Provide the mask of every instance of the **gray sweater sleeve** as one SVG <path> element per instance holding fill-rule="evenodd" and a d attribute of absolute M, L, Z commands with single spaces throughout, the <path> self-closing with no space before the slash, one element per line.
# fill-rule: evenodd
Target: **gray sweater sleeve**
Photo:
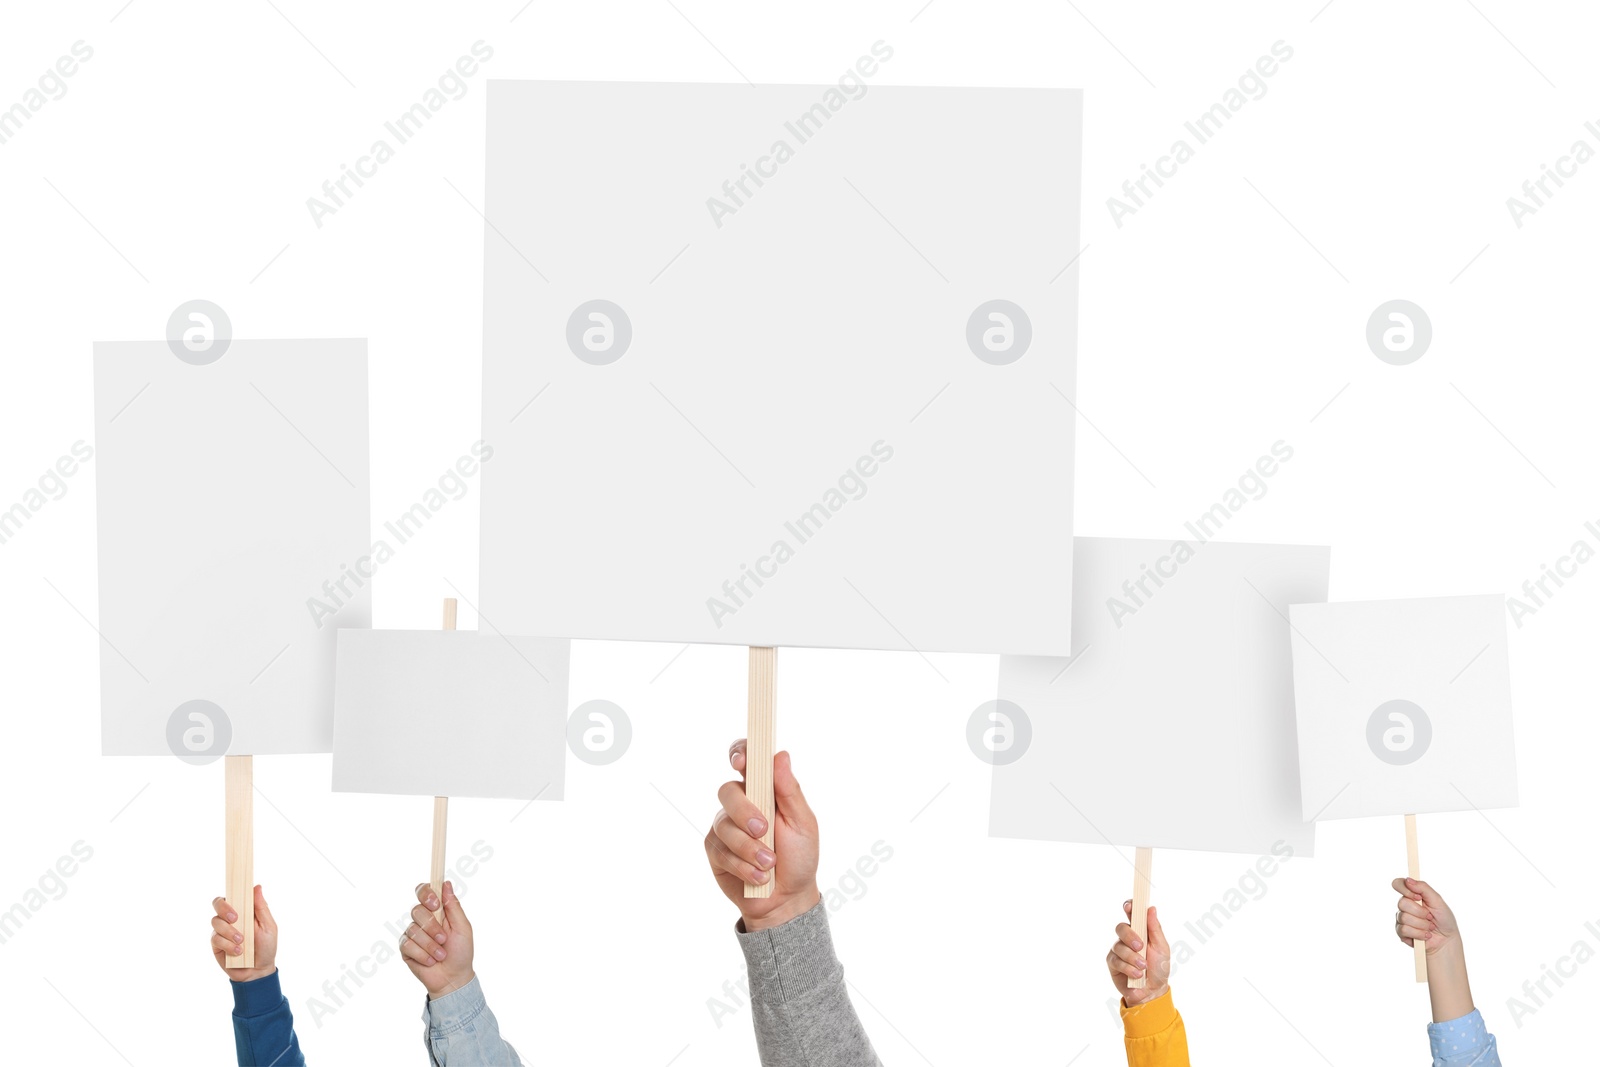
<path fill-rule="evenodd" d="M 780 926 L 752 933 L 744 930 L 742 921 L 735 930 L 747 963 L 753 1019 L 762 1067 L 882 1067 L 850 1001 L 842 967 L 834 954 L 825 904 L 821 902 L 806 913 Z"/>

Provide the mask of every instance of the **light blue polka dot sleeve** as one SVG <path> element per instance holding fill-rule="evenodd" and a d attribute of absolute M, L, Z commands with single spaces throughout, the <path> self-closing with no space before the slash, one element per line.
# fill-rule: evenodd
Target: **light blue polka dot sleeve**
<path fill-rule="evenodd" d="M 1432 1067 L 1502 1067 L 1495 1039 L 1488 1031 L 1480 1013 L 1476 1009 L 1467 1015 L 1450 1021 L 1429 1024 L 1428 1029 L 1432 1053 Z"/>

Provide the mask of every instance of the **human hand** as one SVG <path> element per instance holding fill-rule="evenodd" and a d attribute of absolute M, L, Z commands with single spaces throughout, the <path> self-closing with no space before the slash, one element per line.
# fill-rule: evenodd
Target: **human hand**
<path fill-rule="evenodd" d="M 278 935 L 278 928 L 265 900 L 262 887 L 258 884 L 253 891 L 254 933 L 254 968 L 230 968 L 226 966 L 226 958 L 241 956 L 243 952 L 243 936 L 233 924 L 239 921 L 238 912 L 222 897 L 213 898 L 213 907 L 211 947 L 216 961 L 231 981 L 238 982 L 252 981 L 276 972 L 275 957 Z"/>
<path fill-rule="evenodd" d="M 412 920 L 401 940 L 401 949 L 406 965 L 427 990 L 430 999 L 437 999 L 470 983 L 473 979 L 473 931 L 450 881 L 445 881 L 442 887 L 443 903 L 435 896 L 429 883 L 419 884 L 416 888 L 418 903 L 412 910 Z"/>
<path fill-rule="evenodd" d="M 1114 943 L 1106 959 L 1113 983 L 1127 1005 L 1131 1007 L 1157 999 L 1167 992 L 1170 973 L 1170 948 L 1158 919 L 1156 907 L 1148 908 L 1147 923 L 1148 946 L 1143 945 L 1128 922 L 1116 926 L 1118 941 Z M 1129 978 L 1145 977 L 1147 981 L 1145 989 L 1128 989 Z M 1132 916 L 1132 900 L 1124 902 L 1123 910 L 1130 921 Z M 1145 949 L 1145 960 L 1138 958 L 1141 949 Z"/>
<path fill-rule="evenodd" d="M 808 806 L 793 773 L 789 752 L 779 752 L 774 759 L 773 775 L 776 810 L 772 851 L 761 842 L 767 826 L 757 806 L 745 796 L 746 740 L 741 738 L 730 747 L 729 760 L 742 779 L 723 784 L 717 794 L 722 806 L 703 842 L 713 874 L 723 892 L 740 910 L 747 932 L 778 926 L 808 911 L 822 900 L 815 880 L 819 858 L 819 835 L 816 817 Z M 771 897 L 745 899 L 745 883 L 761 885 L 775 878 Z"/>
<path fill-rule="evenodd" d="M 1423 941 L 1428 956 L 1433 957 L 1442 953 L 1461 952 L 1462 948 L 1459 929 L 1453 913 L 1440 895 L 1426 882 L 1409 878 L 1395 878 L 1391 887 L 1400 894 L 1396 919 L 1396 934 L 1409 948 L 1418 940 Z"/>
<path fill-rule="evenodd" d="M 1395 878 L 1391 884 L 1393 889 L 1401 894 L 1395 921 L 1396 934 L 1403 943 L 1411 947 L 1420 940 L 1425 946 L 1429 992 L 1435 1022 L 1451 1021 L 1471 1013 L 1474 1008 L 1460 931 L 1453 912 L 1438 893 L 1428 883 L 1412 878 Z"/>

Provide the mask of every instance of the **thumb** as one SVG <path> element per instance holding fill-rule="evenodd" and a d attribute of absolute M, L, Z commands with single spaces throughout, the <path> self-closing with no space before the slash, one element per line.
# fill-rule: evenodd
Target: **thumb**
<path fill-rule="evenodd" d="M 263 888 L 257 884 L 254 888 L 254 911 L 257 924 L 265 928 L 270 932 L 276 932 L 276 923 L 265 898 Z"/>
<path fill-rule="evenodd" d="M 459 899 L 454 890 L 452 882 L 446 881 L 442 887 L 443 908 L 451 931 L 459 930 L 470 936 L 471 932 L 471 925 L 464 912 Z"/>
<path fill-rule="evenodd" d="M 787 819 L 812 829 L 816 828 L 816 819 L 805 798 L 793 772 L 790 754 L 785 750 L 774 757 L 773 772 L 774 794 L 778 811 Z"/>
<path fill-rule="evenodd" d="M 1430 910 L 1445 907 L 1444 899 L 1427 883 L 1418 879 L 1406 878 L 1405 883 L 1409 890 L 1421 896 L 1423 902 Z"/>
<path fill-rule="evenodd" d="M 1157 915 L 1156 908 L 1152 905 L 1148 912 L 1147 932 L 1151 944 L 1165 954 L 1170 949 Z"/>

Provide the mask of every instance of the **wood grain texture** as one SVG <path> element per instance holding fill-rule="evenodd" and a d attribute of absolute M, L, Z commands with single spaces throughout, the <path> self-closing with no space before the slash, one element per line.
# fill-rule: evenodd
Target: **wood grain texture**
<path fill-rule="evenodd" d="M 1416 814 L 1407 814 L 1405 818 L 1407 846 L 1407 860 L 1408 878 L 1421 879 L 1417 818 Z M 1414 940 L 1413 945 L 1416 983 L 1426 983 L 1428 979 L 1426 957 L 1426 946 L 1421 940 Z"/>
<path fill-rule="evenodd" d="M 254 968 L 254 960 L 253 789 L 252 756 L 226 755 L 225 760 L 225 828 L 226 843 L 225 898 L 239 916 L 235 926 L 242 936 L 242 955 L 223 957 L 226 968 Z"/>
<path fill-rule="evenodd" d="M 1139 953 L 1140 958 L 1148 961 L 1148 912 L 1151 896 L 1151 874 L 1153 863 L 1153 848 L 1140 847 L 1135 849 L 1135 876 L 1130 921 L 1136 936 L 1147 948 Z M 1147 987 L 1147 978 L 1130 978 L 1127 984 L 1129 989 L 1143 989 Z"/>
<path fill-rule="evenodd" d="M 772 770 L 775 742 L 776 647 L 749 647 L 748 716 L 745 778 L 746 795 L 758 808 L 767 824 L 767 831 L 762 840 L 765 847 L 774 852 L 775 803 Z M 769 898 L 778 872 L 775 867 L 768 882 L 761 885 L 745 884 L 745 898 Z"/>

